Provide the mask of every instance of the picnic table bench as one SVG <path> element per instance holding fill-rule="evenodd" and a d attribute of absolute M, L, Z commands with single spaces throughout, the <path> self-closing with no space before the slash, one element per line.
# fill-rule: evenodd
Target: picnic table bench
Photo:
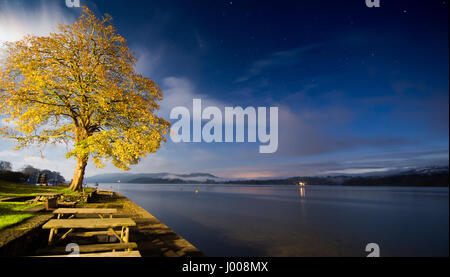
<path fill-rule="evenodd" d="M 97 189 L 96 192 L 99 195 L 105 195 L 112 196 L 114 195 L 114 191 L 111 189 Z"/>
<path fill-rule="evenodd" d="M 90 257 L 96 257 L 100 258 L 107 257 L 142 257 L 139 251 L 135 250 L 136 251 L 120 252 L 110 252 L 94 253 L 90 253 L 74 255 L 66 255 L 68 254 L 63 255 L 59 255 L 39 256 L 40 257 L 47 257 L 52 258 L 63 257 L 61 258 L 70 257 L 83 257 L 81 258 Z"/>
<path fill-rule="evenodd" d="M 36 201 L 42 201 L 49 198 L 57 198 L 62 195 L 64 194 L 62 193 L 39 193 L 41 194 L 36 194 L 35 202 Z"/>
<path fill-rule="evenodd" d="M 73 201 L 59 201 L 58 199 L 57 203 L 57 207 L 74 208 L 78 202 L 80 202 L 79 200 Z"/>
<path fill-rule="evenodd" d="M 107 229 L 108 234 L 114 235 L 122 243 L 129 243 L 129 227 L 137 225 L 131 218 L 108 218 L 104 219 L 98 218 L 92 219 L 53 219 L 49 221 L 42 226 L 43 229 L 50 229 L 50 232 L 48 241 L 49 245 L 53 243 L 53 238 L 56 233 L 59 229 L 70 229 L 59 238 L 63 239 L 73 232 L 74 229 Z M 118 234 L 116 230 L 113 229 L 121 226 L 120 234 Z M 95 231 L 91 233 L 95 236 Z"/>
<path fill-rule="evenodd" d="M 134 242 L 130 242 L 128 243 L 111 243 L 80 245 L 78 245 L 78 252 L 83 255 L 84 254 L 94 253 L 99 254 L 106 253 L 108 252 L 112 254 L 115 252 L 123 253 L 121 250 L 131 251 L 138 248 L 138 245 Z M 54 257 L 54 255 L 67 256 L 75 249 L 68 249 L 67 246 L 62 246 L 60 247 L 55 247 L 39 249 L 37 250 L 37 254 L 50 256 Z"/>
<path fill-rule="evenodd" d="M 117 209 L 113 208 L 59 208 L 52 212 L 56 214 L 58 219 L 65 215 L 69 215 L 70 217 L 68 218 L 72 218 L 76 215 L 78 215 L 97 214 L 100 218 L 103 218 L 103 215 L 108 215 L 111 219 L 113 215 L 117 213 Z"/>
<path fill-rule="evenodd" d="M 30 203 L 32 203 L 45 202 L 45 206 L 46 210 L 51 210 L 57 207 L 57 201 L 60 196 L 64 194 L 62 193 L 39 193 L 41 194 L 36 194 L 34 199 L 27 201 Z"/>

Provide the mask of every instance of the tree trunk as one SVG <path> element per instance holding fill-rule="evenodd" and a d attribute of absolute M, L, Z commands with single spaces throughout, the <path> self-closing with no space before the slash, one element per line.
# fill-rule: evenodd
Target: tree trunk
<path fill-rule="evenodd" d="M 78 157 L 77 160 L 76 168 L 74 174 L 74 176 L 71 183 L 70 188 L 73 191 L 81 191 L 86 167 L 88 162 L 88 157 Z"/>

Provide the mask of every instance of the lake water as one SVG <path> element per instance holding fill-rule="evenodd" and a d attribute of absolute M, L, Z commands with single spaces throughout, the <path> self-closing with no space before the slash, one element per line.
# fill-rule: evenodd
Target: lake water
<path fill-rule="evenodd" d="M 378 243 L 381 256 L 449 256 L 449 188 L 354 187 L 308 186 L 303 188 L 295 186 L 208 185 L 136 184 L 101 184 L 100 187 L 111 188 L 121 193 L 148 211 L 209 256 L 366 256 L 365 248 L 368 243 Z"/>

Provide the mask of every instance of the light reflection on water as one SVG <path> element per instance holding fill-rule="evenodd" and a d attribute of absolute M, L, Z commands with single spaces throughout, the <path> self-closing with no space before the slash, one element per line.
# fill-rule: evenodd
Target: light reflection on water
<path fill-rule="evenodd" d="M 382 256 L 448 256 L 449 221 L 448 204 L 449 188 L 362 187 L 299 186 L 204 185 L 142 184 L 125 184 L 101 184 L 100 187 L 113 189 L 122 193 L 140 205 L 188 240 L 209 256 L 366 256 L 364 250 L 367 243 L 375 242 L 380 245 Z"/>
<path fill-rule="evenodd" d="M 299 189 L 299 192 L 300 198 L 304 198 L 306 195 L 306 189 L 303 187 L 299 187 L 298 191 Z"/>

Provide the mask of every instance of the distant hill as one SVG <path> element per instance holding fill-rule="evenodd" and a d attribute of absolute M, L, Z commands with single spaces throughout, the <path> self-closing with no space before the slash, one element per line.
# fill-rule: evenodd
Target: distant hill
<path fill-rule="evenodd" d="M 94 183 L 96 182 L 101 183 L 115 183 L 119 181 L 123 183 L 154 183 L 181 182 L 205 182 L 209 180 L 219 181 L 224 179 L 218 177 L 208 173 L 196 173 L 184 174 L 162 173 L 145 173 L 141 174 L 123 173 L 107 173 L 85 178 L 85 182 Z"/>
<path fill-rule="evenodd" d="M 102 174 L 86 178 L 86 182 L 111 183 L 119 182 L 126 183 L 157 184 L 194 184 L 205 183 L 212 184 L 216 183 L 221 184 L 236 184 L 259 185 L 294 185 L 303 182 L 309 185 L 332 185 L 355 186 L 401 186 L 448 187 L 449 177 L 449 168 L 448 167 L 428 167 L 386 172 L 382 175 L 378 173 L 371 175 L 366 174 L 354 175 L 319 176 L 320 177 L 297 177 L 273 179 L 227 179 L 218 177 L 208 173 L 175 174 L 171 173 L 159 173 L 137 174 L 124 173 Z"/>
<path fill-rule="evenodd" d="M 321 176 L 323 177 L 295 177 L 286 179 L 266 180 L 259 180 L 233 181 L 225 182 L 232 184 L 236 183 L 247 184 L 297 184 L 302 181 L 308 185 L 331 185 L 354 186 L 405 186 L 428 187 L 449 187 L 449 166 L 446 167 L 431 167 L 410 169 L 401 171 L 392 171 L 386 172 L 384 176 L 379 173 L 372 175 L 365 174 L 355 175 Z"/>
<path fill-rule="evenodd" d="M 449 172 L 445 173 L 440 173 L 418 174 L 407 174 L 387 176 L 373 177 L 354 177 L 342 183 L 342 185 L 349 186 L 360 186 L 362 183 L 366 186 L 398 186 L 431 187 L 449 187 Z"/>

